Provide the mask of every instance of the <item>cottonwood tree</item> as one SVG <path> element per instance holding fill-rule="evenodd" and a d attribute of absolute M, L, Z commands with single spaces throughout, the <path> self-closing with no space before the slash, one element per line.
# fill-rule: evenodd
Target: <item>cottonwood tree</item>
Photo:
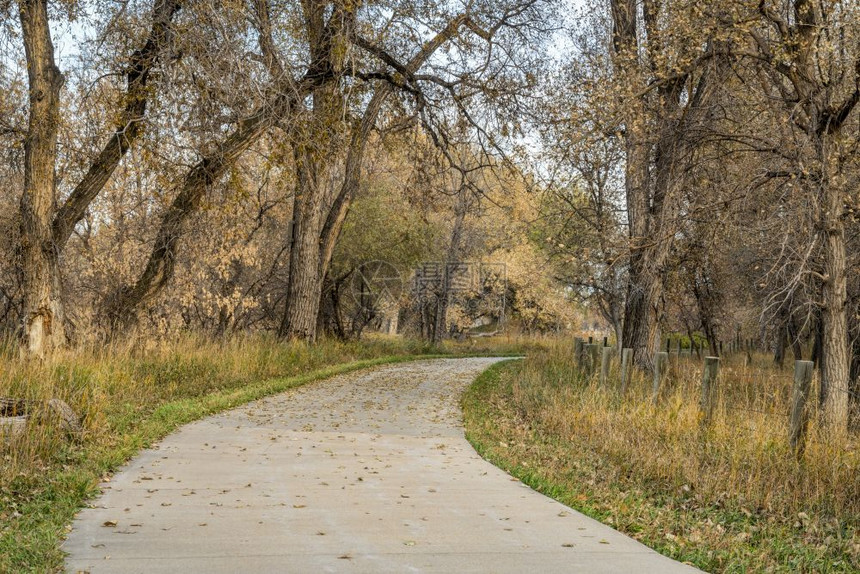
<path fill-rule="evenodd" d="M 395 90 L 411 97 L 411 107 L 431 133 L 437 136 L 438 112 L 446 100 L 464 116 L 468 117 L 465 101 L 478 98 L 473 93 L 491 89 L 493 74 L 498 84 L 510 79 L 504 73 L 513 50 L 497 46 L 513 29 L 515 39 L 521 44 L 534 17 L 534 0 L 490 5 L 471 4 L 461 12 L 442 10 L 433 16 L 431 29 L 441 25 L 441 29 L 422 42 L 417 49 L 402 41 L 418 16 L 411 9 L 401 14 L 395 12 L 390 28 L 398 32 L 375 42 L 359 31 L 345 39 L 379 67 L 366 72 L 352 71 L 351 77 L 378 79 L 358 121 L 339 137 L 348 142 L 342 177 L 331 193 L 332 178 L 337 160 L 338 113 L 346 99 L 345 90 L 352 84 L 341 81 L 318 89 L 293 138 L 298 176 L 293 213 L 290 268 L 286 308 L 279 332 L 285 338 L 315 339 L 322 285 L 332 253 L 360 177 L 362 160 L 368 136 L 385 102 Z M 317 32 L 326 3 L 308 3 L 305 8 L 308 31 L 308 49 L 312 57 L 321 50 L 326 36 Z M 433 63 L 434 54 L 445 45 L 452 51 L 440 63 Z M 343 15 L 349 30 L 356 30 L 353 12 Z M 345 69 L 346 52 L 336 52 L 343 60 L 332 65 Z M 434 90 L 441 92 L 442 100 L 434 96 Z M 481 122 L 473 118 L 472 125 L 480 126 Z M 430 67 L 426 73 L 420 73 L 424 66 Z"/>
<path fill-rule="evenodd" d="M 846 232 L 847 209 L 856 204 L 856 185 L 846 168 L 854 151 L 855 137 L 845 130 L 855 119 L 860 96 L 860 9 L 855 2 L 798 0 L 764 0 L 757 6 L 765 26 L 750 31 L 753 56 L 765 64 L 765 72 L 769 81 L 764 88 L 771 99 L 781 104 L 778 127 L 785 136 L 781 142 L 783 159 L 781 174 L 798 182 L 814 218 L 814 232 L 807 239 L 820 244 L 821 269 L 816 273 L 820 283 L 821 361 L 821 400 L 830 430 L 840 432 L 847 428 L 850 357 L 849 352 Z"/>
<path fill-rule="evenodd" d="M 472 6 L 461 13 L 433 6 L 430 21 L 421 21 L 426 13 L 393 3 L 393 17 L 384 5 L 369 7 L 354 3 L 306 2 L 295 9 L 279 7 L 276 14 L 267 3 L 256 2 L 252 19 L 259 45 L 258 60 L 266 63 L 269 75 L 260 105 L 236 120 L 226 138 L 209 142 L 205 152 L 186 173 L 175 176 L 173 201 L 164 212 L 147 261 L 137 280 L 117 292 L 107 307 L 112 324 L 127 325 L 140 305 L 151 300 L 163 289 L 173 274 L 180 241 L 207 192 L 255 141 L 272 129 L 283 130 L 293 151 L 293 166 L 296 172 L 287 303 L 280 330 L 282 336 L 314 339 L 322 279 L 358 180 L 365 142 L 379 113 L 392 91 L 411 93 L 415 109 L 438 102 L 422 92 L 422 84 L 443 85 L 445 94 L 455 96 L 462 81 L 455 76 L 422 77 L 417 71 L 443 44 L 460 42 L 462 36 L 473 35 L 489 46 L 501 30 L 529 17 L 533 2 L 481 11 Z M 387 25 L 388 43 L 376 37 L 368 21 L 381 14 L 401 22 Z M 285 38 L 273 34 L 278 22 L 287 22 L 292 36 Z M 495 69 L 501 65 L 494 56 L 480 63 L 479 70 Z M 350 116 L 338 116 L 339 102 L 349 103 Z M 416 26 L 430 31 L 429 36 L 417 37 L 411 32 Z"/>
<path fill-rule="evenodd" d="M 442 229 L 417 203 L 425 196 L 415 194 L 411 184 L 415 171 L 409 155 L 414 147 L 426 144 L 414 129 L 400 131 L 402 124 L 396 121 L 391 124 L 382 121 L 377 133 L 371 137 L 363 175 L 335 247 L 324 283 L 319 324 L 324 333 L 342 338 L 357 337 L 371 321 L 381 321 L 383 316 L 391 320 L 391 330 L 396 330 L 397 317 L 407 297 L 408 283 L 413 269 L 423 261 L 436 261 L 438 254 L 434 239 Z M 368 302 L 357 301 L 355 293 L 359 278 L 355 275 L 365 263 L 379 261 L 392 265 L 385 272 L 400 271 L 401 291 L 393 281 L 391 295 L 402 295 L 398 301 L 372 299 Z"/>
<path fill-rule="evenodd" d="M 720 56 L 731 37 L 731 28 L 724 24 L 719 3 L 685 4 L 664 0 L 647 0 L 640 5 L 632 0 L 613 0 L 610 4 L 612 27 L 612 57 L 618 102 L 619 129 L 624 141 L 626 210 L 629 240 L 628 285 L 624 311 L 622 345 L 633 349 L 636 364 L 650 368 L 652 352 L 656 349 L 663 312 L 662 299 L 667 260 L 677 226 L 680 205 L 679 186 L 684 169 L 690 165 L 698 134 L 724 73 Z"/>
<path fill-rule="evenodd" d="M 24 351 L 29 355 L 42 357 L 66 343 L 60 267 L 60 257 L 76 225 L 82 218 L 87 208 L 103 187 L 125 154 L 141 132 L 141 123 L 153 91 L 150 78 L 170 40 L 170 22 L 180 7 L 179 0 L 158 0 L 152 10 L 149 31 L 140 47 L 127 57 L 121 67 L 126 84 L 124 93 L 117 106 L 114 130 L 81 178 L 61 204 L 58 197 L 56 175 L 58 156 L 57 141 L 61 118 L 63 75 L 56 64 L 49 20 L 47 0 L 22 0 L 18 6 L 28 77 L 28 126 L 24 141 L 23 190 L 20 203 L 20 252 Z"/>

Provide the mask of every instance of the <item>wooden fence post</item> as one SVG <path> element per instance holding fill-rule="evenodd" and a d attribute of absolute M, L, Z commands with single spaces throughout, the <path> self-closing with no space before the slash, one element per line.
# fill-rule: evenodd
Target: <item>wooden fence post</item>
<path fill-rule="evenodd" d="M 792 406 L 790 416 L 789 439 L 790 446 L 798 459 L 803 456 L 806 444 L 806 437 L 809 420 L 809 413 L 806 406 L 810 391 L 814 365 L 812 361 L 801 361 L 795 361 L 794 383 L 792 397 Z"/>
<path fill-rule="evenodd" d="M 601 350 L 601 360 L 600 383 L 600 387 L 606 388 L 609 374 L 610 361 L 614 348 L 605 346 Z"/>
<path fill-rule="evenodd" d="M 580 346 L 580 350 L 577 359 L 577 366 L 579 371 L 587 376 L 589 367 L 588 364 L 589 357 L 588 350 L 588 345 L 583 341 Z"/>
<path fill-rule="evenodd" d="M 575 364 L 577 368 L 581 368 L 581 357 L 583 341 L 581 337 L 574 337 L 574 358 Z"/>
<path fill-rule="evenodd" d="M 661 389 L 661 384 L 667 370 L 668 356 L 668 352 L 657 352 L 654 356 L 654 374 L 652 394 L 653 394 L 653 400 L 655 404 L 658 402 Z"/>
<path fill-rule="evenodd" d="M 705 357 L 702 375 L 702 385 L 700 403 L 700 411 L 702 418 L 703 425 L 710 425 L 715 398 L 720 359 L 717 357 Z"/>
<path fill-rule="evenodd" d="M 587 347 L 588 358 L 587 361 L 588 368 L 587 369 L 587 373 L 589 377 L 593 376 L 596 372 L 599 360 L 599 351 L 601 347 L 599 344 L 588 344 Z"/>
<path fill-rule="evenodd" d="M 621 371 L 620 375 L 621 379 L 620 393 L 622 397 L 625 395 L 630 381 L 630 377 L 631 365 L 633 357 L 633 348 L 623 348 L 621 355 Z"/>

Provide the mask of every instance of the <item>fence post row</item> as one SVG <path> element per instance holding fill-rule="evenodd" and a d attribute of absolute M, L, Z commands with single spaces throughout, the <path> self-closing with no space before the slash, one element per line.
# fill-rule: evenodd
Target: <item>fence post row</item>
<path fill-rule="evenodd" d="M 811 389 L 814 366 L 812 361 L 797 360 L 795 364 L 789 426 L 789 446 L 797 458 L 801 458 L 805 452 L 810 415 L 807 407 Z M 600 357 L 600 387 L 608 388 L 610 365 L 615 348 L 593 343 L 586 344 L 582 338 L 575 337 L 575 356 L 577 367 L 589 377 L 593 377 L 597 371 L 598 357 Z M 716 400 L 721 359 L 716 356 L 705 356 L 703 366 L 699 406 L 701 421 L 705 427 L 711 424 Z M 669 352 L 661 351 L 654 354 L 654 374 L 652 390 L 652 401 L 657 405 L 663 391 L 662 387 L 669 365 Z M 624 397 L 630 384 L 634 350 L 630 348 L 622 348 L 620 359 L 620 395 Z M 728 350 L 742 351 L 753 346 L 751 341 L 741 341 L 737 339 L 728 342 Z M 704 349 L 691 341 L 690 353 Z M 723 342 L 716 342 L 715 349 L 723 353 Z M 671 341 L 667 341 L 668 348 Z M 679 342 L 679 355 L 681 350 Z"/>

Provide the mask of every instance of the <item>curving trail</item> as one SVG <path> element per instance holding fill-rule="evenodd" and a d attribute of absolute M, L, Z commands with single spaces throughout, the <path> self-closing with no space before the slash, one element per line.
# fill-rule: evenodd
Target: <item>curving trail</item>
<path fill-rule="evenodd" d="M 188 425 L 133 460 L 104 487 L 105 493 L 77 517 L 65 545 L 68 572 L 112 573 L 357 572 L 608 572 L 667 573 L 696 571 L 660 555 L 637 542 L 534 491 L 480 458 L 464 438 L 458 402 L 462 390 L 497 358 L 425 360 L 340 376 L 281 394 Z"/>

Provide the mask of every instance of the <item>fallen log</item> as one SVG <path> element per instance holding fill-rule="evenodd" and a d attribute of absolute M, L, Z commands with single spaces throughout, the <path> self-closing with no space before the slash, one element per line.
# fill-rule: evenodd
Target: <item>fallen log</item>
<path fill-rule="evenodd" d="M 45 401 L 35 401 L 17 398 L 0 397 L 0 434 L 13 436 L 20 436 L 23 432 L 24 425 L 31 421 L 43 424 L 54 424 L 70 436 L 75 437 L 79 436 L 83 429 L 79 418 L 71 407 L 62 400 L 55 398 Z"/>

